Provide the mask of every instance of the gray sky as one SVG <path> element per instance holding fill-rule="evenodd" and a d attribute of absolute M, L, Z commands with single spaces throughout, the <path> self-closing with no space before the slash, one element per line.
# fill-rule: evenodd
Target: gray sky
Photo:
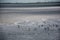
<path fill-rule="evenodd" d="M 16 3 L 25 2 L 23 3 L 32 2 L 53 2 L 60 1 L 60 0 L 0 0 L 0 3 L 5 2 L 11 3 L 15 3 L 18 2 Z"/>

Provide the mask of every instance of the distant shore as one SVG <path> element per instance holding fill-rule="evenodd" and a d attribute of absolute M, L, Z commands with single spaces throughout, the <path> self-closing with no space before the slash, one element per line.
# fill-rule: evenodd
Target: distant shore
<path fill-rule="evenodd" d="M 42 3 L 38 2 L 36 3 L 0 3 L 0 7 L 45 7 L 56 6 L 60 6 L 60 2 L 40 2 Z"/>

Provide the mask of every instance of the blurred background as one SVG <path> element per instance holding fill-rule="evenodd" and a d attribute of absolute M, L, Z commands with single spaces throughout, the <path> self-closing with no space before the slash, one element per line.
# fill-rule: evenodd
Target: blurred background
<path fill-rule="evenodd" d="M 0 7 L 41 7 L 54 6 L 60 6 L 60 0 L 0 0 Z"/>

